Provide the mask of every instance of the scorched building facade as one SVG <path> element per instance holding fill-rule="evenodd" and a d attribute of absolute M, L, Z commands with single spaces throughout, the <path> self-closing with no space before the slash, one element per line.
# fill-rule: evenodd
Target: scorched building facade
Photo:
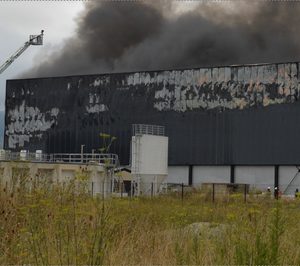
<path fill-rule="evenodd" d="M 16 151 L 26 149 L 32 151 L 39 149 L 46 153 L 65 153 L 80 152 L 81 145 L 85 145 L 86 153 L 101 148 L 100 133 L 106 133 L 116 137 L 116 141 L 112 145 L 111 152 L 118 154 L 122 165 L 129 165 L 131 130 L 132 124 L 153 124 L 165 126 L 166 134 L 169 138 L 169 181 L 196 184 L 203 182 L 226 182 L 255 183 L 263 187 L 269 185 L 280 186 L 282 190 L 293 182 L 294 187 L 300 184 L 296 177 L 300 163 L 300 88 L 299 71 L 300 63 L 250 65 L 177 70 L 57 77 L 11 80 L 7 81 L 6 98 L 5 135 L 4 145 L 5 149 Z"/>

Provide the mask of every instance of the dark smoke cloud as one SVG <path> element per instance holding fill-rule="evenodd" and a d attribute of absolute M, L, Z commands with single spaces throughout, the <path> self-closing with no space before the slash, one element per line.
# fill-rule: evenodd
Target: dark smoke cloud
<path fill-rule="evenodd" d="M 85 11 L 78 20 L 77 34 L 65 43 L 63 48 L 26 73 L 26 77 L 85 74 L 128 71 L 181 68 L 220 65 L 273 62 L 295 61 L 300 60 L 300 36 L 298 32 L 300 23 L 300 2 L 269 2 L 249 4 L 245 2 L 229 3 L 231 9 L 217 2 L 211 3 L 200 3 L 191 11 L 179 15 L 174 13 L 172 3 L 168 1 L 151 3 L 147 2 L 95 2 L 87 3 Z"/>

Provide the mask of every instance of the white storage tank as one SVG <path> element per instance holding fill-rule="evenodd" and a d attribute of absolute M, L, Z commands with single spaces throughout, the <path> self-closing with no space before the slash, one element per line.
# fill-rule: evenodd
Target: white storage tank
<path fill-rule="evenodd" d="M 133 134 L 131 146 L 131 167 L 132 175 L 134 179 L 133 182 L 136 186 L 133 190 L 134 194 L 151 195 L 155 195 L 159 190 L 161 184 L 166 178 L 168 174 L 168 137 L 164 136 L 164 127 L 153 125 L 142 125 L 133 125 Z"/>

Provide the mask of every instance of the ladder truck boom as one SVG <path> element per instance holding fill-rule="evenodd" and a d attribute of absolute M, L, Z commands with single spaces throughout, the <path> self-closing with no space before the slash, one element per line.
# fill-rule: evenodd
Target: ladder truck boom
<path fill-rule="evenodd" d="M 31 45 L 43 45 L 43 36 L 44 32 L 42 29 L 41 34 L 37 35 L 30 35 L 29 40 L 30 41 L 25 42 L 23 46 L 18 49 L 5 63 L 0 66 L 0 74 L 2 74 L 14 61 L 15 60 Z"/>

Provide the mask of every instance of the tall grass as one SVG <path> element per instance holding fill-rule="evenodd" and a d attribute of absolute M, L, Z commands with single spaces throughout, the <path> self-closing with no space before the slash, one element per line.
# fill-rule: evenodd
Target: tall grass
<path fill-rule="evenodd" d="M 161 196 L 156 198 L 114 199 L 101 200 L 102 198 L 92 197 L 87 193 L 83 182 L 76 181 L 64 185 L 58 184 L 50 186 L 40 185 L 19 188 L 0 186 L 0 264 L 12 264 L 99 265 L 106 264 L 117 265 L 140 264 L 170 264 L 175 265 L 198 264 L 300 264 L 299 236 L 300 230 L 300 201 L 285 202 L 268 199 L 253 199 L 244 204 L 242 197 L 234 196 L 231 201 L 214 203 L 205 200 L 205 196 L 199 193 L 192 193 L 185 198 L 183 204 L 180 198 L 172 196 Z"/>

